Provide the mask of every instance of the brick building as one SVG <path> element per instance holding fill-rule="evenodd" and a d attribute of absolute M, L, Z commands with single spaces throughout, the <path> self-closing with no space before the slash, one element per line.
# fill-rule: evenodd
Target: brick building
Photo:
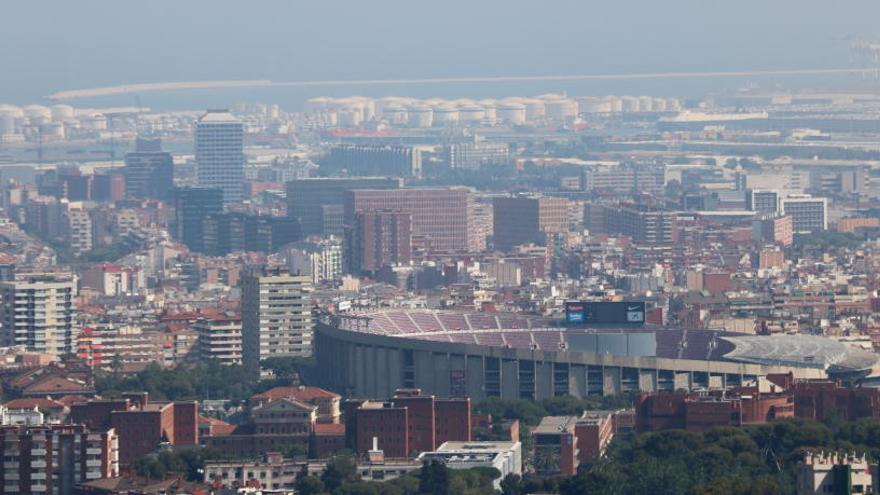
<path fill-rule="evenodd" d="M 762 424 L 774 419 L 794 416 L 794 399 L 789 392 L 776 392 L 762 393 L 753 388 L 731 389 L 726 394 L 720 391 L 707 394 L 696 395 L 686 392 L 666 392 L 641 394 L 636 407 L 636 430 L 641 431 L 655 431 L 669 429 L 685 429 L 693 431 L 703 431 L 720 426 L 739 426 L 749 424 Z"/>
<path fill-rule="evenodd" d="M 752 233 L 755 240 L 774 243 L 785 247 L 790 246 L 793 242 L 794 226 L 792 217 L 788 215 L 765 215 L 753 222 Z"/>
<path fill-rule="evenodd" d="M 584 411 L 580 416 L 552 416 L 543 418 L 541 422 L 532 432 L 534 439 L 534 464 L 537 472 L 548 475 L 575 475 L 580 464 L 591 464 L 604 454 L 605 450 L 617 432 L 630 430 L 624 411 Z"/>
<path fill-rule="evenodd" d="M 398 264 L 408 264 L 412 259 L 412 215 L 406 212 L 382 210 L 355 213 L 354 224 L 348 237 L 350 244 L 348 251 L 351 264 L 350 269 L 351 273 L 375 272 L 383 267 Z"/>
<path fill-rule="evenodd" d="M 496 249 L 504 251 L 512 250 L 515 246 L 525 244 L 546 244 L 546 235 L 567 231 L 569 202 L 564 198 L 521 196 L 514 197 L 498 197 L 493 199 L 493 225 L 494 245 Z"/>
<path fill-rule="evenodd" d="M 340 407 L 341 395 L 317 387 L 301 386 L 295 387 L 276 387 L 252 396 L 250 400 L 252 405 L 259 406 L 265 403 L 284 398 L 294 399 L 303 403 L 310 404 L 317 406 L 317 423 L 339 423 L 341 412 Z"/>
<path fill-rule="evenodd" d="M 541 422 L 532 432 L 534 443 L 534 456 L 533 465 L 539 475 L 561 475 L 572 476 L 576 474 L 579 463 L 578 458 L 578 445 L 576 431 L 576 417 L 570 416 L 548 416 L 543 418 Z"/>
<path fill-rule="evenodd" d="M 345 448 L 345 426 L 339 423 L 339 395 L 314 387 L 277 387 L 251 397 L 252 412 L 250 422 L 238 426 L 232 431 L 219 432 L 203 439 L 205 445 L 215 448 L 229 455 L 237 457 L 259 455 L 274 451 L 284 451 L 297 445 L 308 449 L 310 456 L 324 457 Z"/>
<path fill-rule="evenodd" d="M 119 461 L 124 466 L 129 465 L 141 457 L 155 450 L 163 443 L 174 445 L 195 445 L 199 444 L 198 433 L 198 406 L 196 402 L 150 403 L 146 393 L 124 394 L 124 399 L 111 401 L 95 400 L 72 405 L 70 416 L 72 422 L 87 425 L 92 431 L 105 431 L 114 428 L 119 438 Z"/>
<path fill-rule="evenodd" d="M 871 229 L 880 228 L 880 218 L 874 217 L 857 217 L 853 218 L 844 218 L 839 220 L 837 224 L 837 231 L 843 233 L 854 233 L 863 229 Z"/>
<path fill-rule="evenodd" d="M 451 251 L 469 251 L 478 242 L 470 227 L 470 215 L 473 205 L 472 194 L 468 188 L 423 188 L 376 190 L 358 189 L 346 191 L 343 210 L 344 223 L 348 226 L 354 226 L 356 213 L 384 210 L 398 211 L 411 214 L 412 236 L 426 239 L 433 250 L 444 252 Z"/>
<path fill-rule="evenodd" d="M 438 446 L 447 441 L 471 441 L 471 408 L 469 399 L 439 399 L 432 396 L 422 395 L 419 389 L 399 389 L 391 400 L 384 402 L 360 400 L 348 401 L 346 405 L 346 420 L 347 442 L 349 447 L 362 454 L 373 448 L 373 438 L 377 437 L 379 446 L 389 458 L 407 458 L 415 452 L 427 452 L 435 450 Z"/>
<path fill-rule="evenodd" d="M 610 411 L 587 411 L 575 422 L 575 434 L 577 439 L 578 459 L 580 463 L 590 463 L 602 455 L 615 434 L 615 428 L 614 413 Z"/>
<path fill-rule="evenodd" d="M 794 411 L 796 417 L 812 419 L 822 422 L 832 414 L 839 414 L 841 419 L 850 421 L 868 417 L 875 418 L 880 417 L 880 389 L 870 388 L 857 388 L 841 387 L 838 382 L 829 380 L 806 380 L 795 382 L 792 387 L 794 398 Z"/>

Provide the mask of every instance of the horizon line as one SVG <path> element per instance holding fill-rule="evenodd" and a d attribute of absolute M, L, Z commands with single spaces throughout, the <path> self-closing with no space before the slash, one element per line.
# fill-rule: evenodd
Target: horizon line
<path fill-rule="evenodd" d="M 220 80 L 144 83 L 127 84 L 83 89 L 58 91 L 47 96 L 49 100 L 70 100 L 82 98 L 100 97 L 144 92 L 261 87 L 301 87 L 324 86 L 393 85 L 445 84 L 515 82 L 613 80 L 740 77 L 763 76 L 829 75 L 875 73 L 880 72 L 879 68 L 838 68 L 836 69 L 792 69 L 770 70 L 715 71 L 661 72 L 610 74 L 551 75 L 525 76 L 490 76 L 426 78 L 293 81 L 274 81 L 266 79 L 246 80 Z"/>

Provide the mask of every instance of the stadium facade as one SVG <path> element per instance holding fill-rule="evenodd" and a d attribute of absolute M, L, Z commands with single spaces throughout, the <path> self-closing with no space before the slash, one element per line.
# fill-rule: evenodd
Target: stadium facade
<path fill-rule="evenodd" d="M 744 346 L 739 335 L 712 331 L 623 326 L 564 327 L 560 321 L 521 315 L 415 310 L 386 310 L 354 315 L 327 314 L 318 318 L 315 337 L 319 379 L 323 386 L 352 397 L 388 397 L 398 388 L 419 388 L 425 393 L 445 397 L 468 396 L 477 401 L 492 396 L 504 399 L 541 399 L 562 395 L 584 397 L 622 393 L 717 388 L 753 383 L 762 375 L 791 372 L 795 378 L 823 378 L 834 372 L 869 376 L 877 371 L 877 356 L 869 352 L 848 348 L 834 340 L 820 337 L 749 337 Z M 755 339 L 767 338 L 768 346 L 755 345 Z"/>

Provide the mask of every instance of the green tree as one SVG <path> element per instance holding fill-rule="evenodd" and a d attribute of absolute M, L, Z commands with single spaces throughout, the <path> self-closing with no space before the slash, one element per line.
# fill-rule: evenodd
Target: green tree
<path fill-rule="evenodd" d="M 356 464 L 353 458 L 346 456 L 335 456 L 329 460 L 325 469 L 322 474 L 321 479 L 327 491 L 333 492 L 344 484 L 356 481 L 358 480 Z"/>
<path fill-rule="evenodd" d="M 500 483 L 501 490 L 503 495 L 521 495 L 523 492 L 522 480 L 519 475 L 511 473 L 505 476 Z"/>
<path fill-rule="evenodd" d="M 296 493 L 300 495 L 319 495 L 324 493 L 324 483 L 316 476 L 308 475 L 310 476 L 302 476 L 297 479 L 295 485 Z"/>
<path fill-rule="evenodd" d="M 691 492 L 694 495 L 776 495 L 784 493 L 778 481 L 768 476 L 763 476 L 754 480 L 750 480 L 745 478 L 730 476 L 726 476 L 713 480 L 712 482 L 696 486 Z"/>
<path fill-rule="evenodd" d="M 450 478 L 448 469 L 444 463 L 435 460 L 423 464 L 419 478 L 419 494 L 444 495 L 450 494 Z"/>
<path fill-rule="evenodd" d="M 350 483 L 346 483 L 338 489 L 334 491 L 334 495 L 380 495 L 380 485 L 376 483 L 361 481 Z"/>

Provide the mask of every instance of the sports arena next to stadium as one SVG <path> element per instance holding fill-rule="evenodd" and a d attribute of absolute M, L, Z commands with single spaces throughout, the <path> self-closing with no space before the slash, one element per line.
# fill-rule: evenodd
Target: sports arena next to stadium
<path fill-rule="evenodd" d="M 439 396 L 467 396 L 477 400 L 495 396 L 505 399 L 540 399 L 567 394 L 580 397 L 640 391 L 645 392 L 717 388 L 749 384 L 770 373 L 793 373 L 795 378 L 837 377 L 849 379 L 873 376 L 878 370 L 878 355 L 825 337 L 802 335 L 761 336 L 704 330 L 687 330 L 645 325 L 645 303 L 568 302 L 564 320 L 513 314 L 392 309 L 351 314 L 327 314 L 320 317 L 316 327 L 316 353 L 322 385 L 348 395 L 364 397 L 388 397 L 398 388 L 414 388 Z"/>

